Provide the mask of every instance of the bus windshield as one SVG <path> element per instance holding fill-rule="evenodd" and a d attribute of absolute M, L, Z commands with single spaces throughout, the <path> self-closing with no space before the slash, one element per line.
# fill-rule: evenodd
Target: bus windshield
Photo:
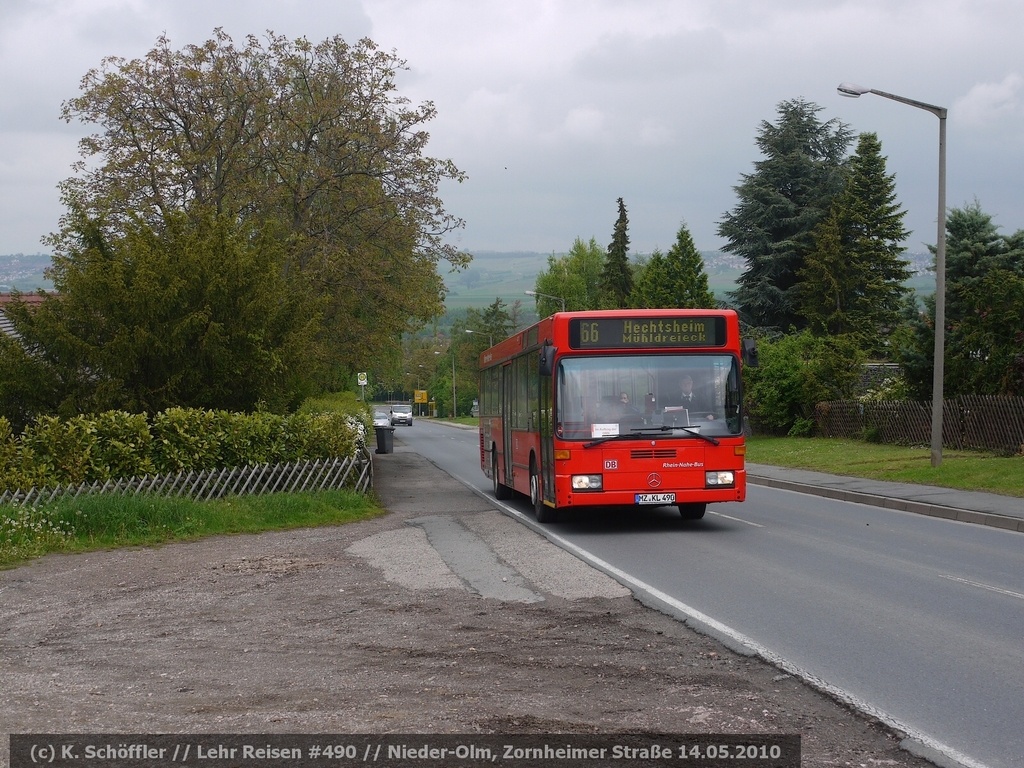
<path fill-rule="evenodd" d="M 585 440 L 656 430 L 663 434 L 682 437 L 739 435 L 742 431 L 739 365 L 736 356 L 728 354 L 629 355 L 562 358 L 557 368 L 556 434 L 564 440 Z"/>

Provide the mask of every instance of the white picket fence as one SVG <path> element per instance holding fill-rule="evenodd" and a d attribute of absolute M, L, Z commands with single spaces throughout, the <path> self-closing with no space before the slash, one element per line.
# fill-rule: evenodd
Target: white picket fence
<path fill-rule="evenodd" d="M 27 491 L 7 491 L 0 495 L 0 504 L 37 507 L 64 499 L 93 494 L 102 494 L 126 496 L 149 494 L 184 498 L 201 501 L 233 495 L 237 496 L 279 493 L 313 492 L 331 489 L 350 488 L 358 492 L 366 492 L 372 488 L 373 471 L 371 453 L 361 447 L 357 455 L 282 464 L 268 464 L 140 477 L 49 488 L 33 488 Z"/>

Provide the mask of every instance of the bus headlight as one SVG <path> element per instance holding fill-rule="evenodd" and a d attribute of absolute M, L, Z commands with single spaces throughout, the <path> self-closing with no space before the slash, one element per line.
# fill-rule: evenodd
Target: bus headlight
<path fill-rule="evenodd" d="M 705 473 L 705 483 L 706 487 L 718 487 L 733 486 L 735 483 L 734 471 L 709 471 Z"/>
<path fill-rule="evenodd" d="M 602 475 L 575 475 L 571 476 L 571 484 L 573 489 L 578 491 L 599 490 L 603 489 L 603 480 Z"/>

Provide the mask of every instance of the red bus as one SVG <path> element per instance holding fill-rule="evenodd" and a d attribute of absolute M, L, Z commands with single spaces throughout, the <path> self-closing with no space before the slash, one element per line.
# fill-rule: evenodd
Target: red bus
<path fill-rule="evenodd" d="M 654 309 L 558 312 L 490 347 L 480 355 L 480 454 L 482 471 L 492 479 L 495 497 L 507 500 L 515 491 L 530 497 L 539 523 L 555 522 L 563 510 L 607 506 L 676 506 L 684 519 L 702 519 L 708 503 L 744 501 L 746 493 L 745 450 L 740 362 L 754 363 L 754 345 L 741 343 L 737 314 L 731 310 Z"/>

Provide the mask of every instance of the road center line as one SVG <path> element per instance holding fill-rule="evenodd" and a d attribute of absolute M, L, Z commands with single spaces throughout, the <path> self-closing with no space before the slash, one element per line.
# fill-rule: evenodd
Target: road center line
<path fill-rule="evenodd" d="M 968 585 L 1003 594 L 1024 600 L 1024 594 L 980 582 L 978 582 L 963 578 L 950 575 L 940 574 L 941 577 L 949 580 Z"/>
<path fill-rule="evenodd" d="M 717 512 L 711 511 L 711 514 L 727 519 L 746 524 L 750 526 L 761 528 L 766 527 L 762 524 L 759 524 L 754 522 L 735 517 Z"/>

